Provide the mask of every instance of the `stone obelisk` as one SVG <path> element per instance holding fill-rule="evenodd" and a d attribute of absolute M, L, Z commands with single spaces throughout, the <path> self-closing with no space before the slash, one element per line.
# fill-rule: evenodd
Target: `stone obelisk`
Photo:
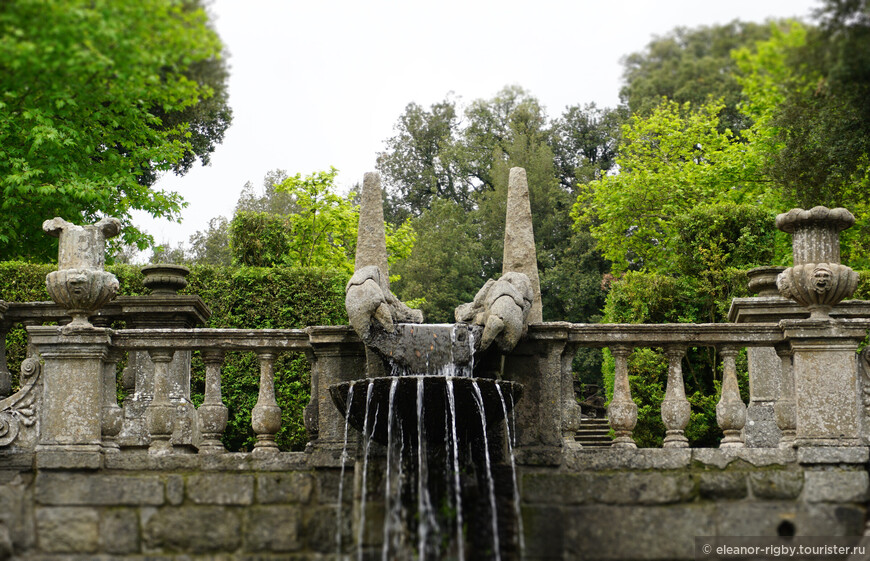
<path fill-rule="evenodd" d="M 379 268 L 384 279 L 389 278 L 382 196 L 381 191 L 379 174 L 374 172 L 366 172 L 364 176 L 363 186 L 361 196 L 357 243 L 354 270 L 356 271 L 366 266 L 375 265 Z"/>
<path fill-rule="evenodd" d="M 542 304 L 534 237 L 527 178 L 525 168 L 515 167 L 510 169 L 506 209 L 506 219 L 503 262 L 503 274 L 509 272 L 518 272 L 526 274 L 531 281 L 534 298 L 528 318 L 528 323 L 539 323 L 543 322 L 542 311 Z"/>

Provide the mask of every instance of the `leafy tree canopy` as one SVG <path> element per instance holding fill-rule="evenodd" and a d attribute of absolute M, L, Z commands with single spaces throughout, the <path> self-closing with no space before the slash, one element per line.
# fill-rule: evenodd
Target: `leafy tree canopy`
<path fill-rule="evenodd" d="M 727 24 L 689 28 L 680 27 L 661 37 L 654 38 L 642 52 L 634 53 L 623 59 L 625 84 L 620 93 L 621 100 L 635 115 L 648 116 L 664 97 L 681 104 L 688 102 L 696 107 L 711 98 L 722 100 L 721 129 L 727 128 L 735 133 L 749 126 L 751 122 L 738 106 L 745 99 L 737 79 L 736 66 L 731 54 L 733 50 L 751 45 L 770 36 L 771 25 L 734 21 Z"/>
<path fill-rule="evenodd" d="M 293 211 L 286 214 L 238 210 L 230 224 L 230 245 L 235 263 L 250 266 L 272 266 L 280 264 L 299 267 L 313 267 L 342 270 L 348 272 L 353 272 L 359 216 L 359 208 L 355 202 L 355 194 L 342 195 L 337 193 L 334 182 L 337 172 L 335 168 L 303 176 L 299 174 L 287 177 L 279 184 L 274 184 L 275 194 L 287 195 L 286 206 Z M 409 256 L 416 240 L 416 233 L 408 221 L 397 227 L 387 226 L 387 246 L 390 262 Z"/>
<path fill-rule="evenodd" d="M 130 224 L 130 211 L 137 208 L 158 217 L 177 219 L 184 203 L 178 194 L 149 188 L 158 174 L 169 170 L 184 173 L 198 156 L 206 160 L 215 142 L 219 142 L 230 118 L 224 87 L 227 72 L 220 58 L 222 46 L 198 1 L 144 0 L 132 3 L 107 0 L 8 0 L 0 8 L 0 186 L 5 219 L 0 227 L 0 258 L 55 259 L 57 247 L 41 231 L 42 220 L 58 215 L 74 222 L 90 222 L 102 215 L 118 216 L 125 223 L 124 240 L 144 246 L 151 239 Z"/>

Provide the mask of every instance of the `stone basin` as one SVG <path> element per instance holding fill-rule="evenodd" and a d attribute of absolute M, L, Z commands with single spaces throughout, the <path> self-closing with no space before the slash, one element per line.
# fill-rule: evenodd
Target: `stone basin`
<path fill-rule="evenodd" d="M 479 438 L 482 432 L 481 415 L 475 398 L 474 383 L 480 388 L 487 427 L 503 420 L 505 410 L 511 412 L 513 405 L 522 397 L 523 386 L 516 382 L 479 378 L 446 376 L 410 375 L 372 378 L 333 385 L 329 389 L 333 401 L 344 416 L 347 411 L 348 394 L 352 383 L 355 387 L 348 420 L 350 425 L 362 433 L 365 420 L 367 385 L 372 384 L 368 424 L 368 432 L 377 443 L 386 444 L 388 440 L 388 418 L 391 385 L 396 381 L 396 386 L 393 403 L 393 413 L 398 422 L 393 427 L 393 431 L 401 423 L 404 438 L 417 438 L 418 424 L 417 401 L 419 379 L 423 382 L 423 422 L 426 442 L 443 444 L 449 417 L 448 380 L 453 382 L 458 440 L 468 442 Z M 497 387 L 504 397 L 504 408 Z"/>
<path fill-rule="evenodd" d="M 388 372 L 392 374 L 435 375 L 451 376 L 458 375 L 470 375 L 474 353 L 479 345 L 482 328 L 461 323 L 451 324 L 421 324 L 401 323 L 395 325 L 395 332 L 389 333 L 375 324 L 372 329 L 372 339 L 366 344 L 378 351 L 391 368 L 398 368 L 397 372 Z"/>

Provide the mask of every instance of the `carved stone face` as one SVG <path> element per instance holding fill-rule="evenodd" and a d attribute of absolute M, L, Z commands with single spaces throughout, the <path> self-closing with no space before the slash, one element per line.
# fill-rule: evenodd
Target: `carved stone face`
<path fill-rule="evenodd" d="M 83 297 L 87 292 L 88 286 L 88 278 L 82 273 L 70 276 L 68 280 L 68 286 L 71 293 L 77 297 Z"/>
<path fill-rule="evenodd" d="M 833 273 L 831 269 L 823 266 L 818 266 L 813 270 L 812 279 L 812 287 L 815 292 L 822 294 L 830 290 L 833 283 Z"/>

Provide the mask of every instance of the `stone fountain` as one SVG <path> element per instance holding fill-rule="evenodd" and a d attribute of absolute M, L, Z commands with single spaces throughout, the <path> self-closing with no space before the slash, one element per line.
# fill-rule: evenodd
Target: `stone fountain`
<path fill-rule="evenodd" d="M 422 313 L 403 304 L 390 290 L 379 176 L 367 173 L 363 187 L 355 271 L 346 288 L 346 306 L 350 323 L 367 347 L 368 378 L 333 385 L 329 392 L 348 424 L 363 434 L 363 463 L 368 466 L 372 441 L 386 446 L 386 505 L 390 505 L 385 524 L 384 557 L 410 553 L 437 558 L 447 555 L 463 559 L 466 553 L 478 558 L 486 548 L 497 559 L 501 558 L 500 529 L 512 525 L 498 522 L 493 470 L 498 462 L 513 467 L 512 451 L 507 458 L 501 450 L 511 447 L 509 414 L 522 394 L 522 384 L 500 379 L 498 370 L 477 367 L 476 357 L 486 356 L 490 365 L 493 355 L 509 353 L 525 335 L 529 321 L 541 322 L 541 302 L 525 170 L 511 169 L 503 275 L 487 281 L 472 301 L 455 309 L 456 324 L 423 324 Z M 489 510 L 485 520 L 469 520 L 469 533 L 488 535 L 491 543 L 476 546 L 472 536 L 463 536 L 463 510 Z M 429 473 L 452 472 L 453 478 L 443 482 Z M 437 505 L 448 505 L 454 516 L 446 516 L 438 512 Z M 474 474 L 474 483 L 463 482 L 459 472 Z M 439 535 L 455 530 L 447 546 Z M 514 497 L 518 496 L 515 476 L 511 468 Z M 472 494 L 485 506 L 473 506 Z M 408 517 L 408 502 L 417 506 Z M 368 469 L 363 467 L 363 488 Z M 520 524 L 518 515 L 511 523 Z"/>

